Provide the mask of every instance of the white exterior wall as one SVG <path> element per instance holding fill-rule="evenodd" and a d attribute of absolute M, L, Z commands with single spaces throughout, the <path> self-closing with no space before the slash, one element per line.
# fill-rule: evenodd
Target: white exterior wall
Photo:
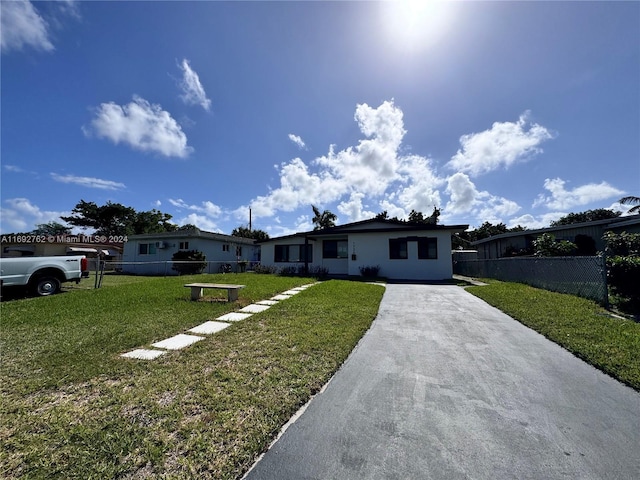
<path fill-rule="evenodd" d="M 380 266 L 379 276 L 391 279 L 406 280 L 442 280 L 452 278 L 451 235 L 449 231 L 400 231 L 394 232 L 370 232 L 352 233 L 347 236 L 349 254 L 347 259 L 322 259 L 322 238 L 308 243 L 313 246 L 313 262 L 308 263 L 310 268 L 317 267 L 326 267 L 331 275 L 343 275 L 360 276 L 360 266 Z M 418 259 L 418 247 L 416 241 L 408 241 L 408 259 L 389 259 L 389 238 L 403 238 L 408 236 L 438 238 L 437 243 L 438 259 Z M 279 268 L 297 265 L 304 263 L 274 262 L 275 245 L 304 245 L 304 239 L 293 237 L 262 244 L 262 264 Z M 340 237 L 327 237 L 327 239 L 336 239 Z M 356 257 L 352 259 L 354 252 Z"/>
<path fill-rule="evenodd" d="M 174 237 L 164 240 L 156 238 L 142 239 L 133 239 L 126 243 L 124 249 L 122 270 L 126 273 L 130 273 L 142 275 L 177 275 L 176 271 L 171 269 L 171 265 L 166 263 L 171 261 L 174 254 L 179 251 L 180 242 L 189 242 L 187 250 L 197 250 L 203 252 L 207 262 L 215 262 L 235 264 L 238 259 L 236 255 L 236 246 L 242 247 L 241 260 L 257 261 L 259 247 L 252 245 L 232 243 L 233 241 L 223 241 L 198 237 Z M 156 248 L 156 253 L 143 255 L 139 253 L 139 244 L 165 242 L 166 248 Z M 219 268 L 219 264 L 213 264 L 204 272 L 217 273 Z M 223 245 L 229 245 L 229 251 L 223 251 Z M 136 262 L 132 264 L 127 262 Z M 145 264 L 137 262 L 145 262 Z"/>
<path fill-rule="evenodd" d="M 440 280 L 452 278 L 451 235 L 450 231 L 425 231 L 405 232 L 363 233 L 349 235 L 349 247 L 350 255 L 355 251 L 356 261 L 349 259 L 349 275 L 360 275 L 360 266 L 380 266 L 379 276 L 391 279 L 414 280 Z M 418 247 L 416 241 L 408 241 L 408 259 L 389 259 L 389 239 L 396 238 L 403 238 L 408 236 L 438 238 L 437 250 L 438 254 L 438 259 L 418 259 Z"/>

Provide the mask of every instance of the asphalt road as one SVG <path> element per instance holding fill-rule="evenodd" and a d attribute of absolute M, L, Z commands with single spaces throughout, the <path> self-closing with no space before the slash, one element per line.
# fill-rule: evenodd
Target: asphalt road
<path fill-rule="evenodd" d="M 388 285 L 377 320 L 324 391 L 314 398 L 304 413 L 293 423 L 246 477 L 251 480 L 264 479 L 592 479 L 640 479 L 640 394 L 600 372 L 548 340 L 456 286 L 432 285 Z"/>

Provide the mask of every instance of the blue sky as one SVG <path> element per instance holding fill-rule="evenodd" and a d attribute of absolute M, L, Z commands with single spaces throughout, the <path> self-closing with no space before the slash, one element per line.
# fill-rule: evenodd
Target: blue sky
<path fill-rule="evenodd" d="M 1 2 L 1 232 L 27 231 L 68 213 L 81 199 L 101 205 L 111 200 L 141 210 L 157 209 L 171 215 L 177 224 L 193 223 L 203 229 L 228 233 L 235 227 L 248 224 L 251 207 L 254 227 L 275 236 L 311 229 L 311 204 L 338 214 L 338 224 L 362 220 L 386 209 L 390 216 L 406 217 L 413 208 L 428 214 L 438 205 L 441 223 L 479 225 L 486 221 L 539 228 L 567 213 L 599 208 L 629 209 L 616 203 L 623 195 L 640 195 L 640 2 L 632 2 L 200 2 Z"/>

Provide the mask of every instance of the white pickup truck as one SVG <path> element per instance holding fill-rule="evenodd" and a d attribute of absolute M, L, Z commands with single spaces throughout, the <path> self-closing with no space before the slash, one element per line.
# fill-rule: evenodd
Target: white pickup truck
<path fill-rule="evenodd" d="M 49 256 L 45 257 L 13 257 L 0 258 L 0 284 L 2 288 L 17 286 L 27 287 L 31 293 L 40 296 L 52 295 L 60 291 L 61 283 L 74 281 L 78 284 L 82 278 L 88 276 L 88 264 L 86 256 Z"/>

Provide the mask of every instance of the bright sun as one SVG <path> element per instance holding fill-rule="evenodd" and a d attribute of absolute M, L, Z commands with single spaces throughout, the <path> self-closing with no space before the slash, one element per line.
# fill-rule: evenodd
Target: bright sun
<path fill-rule="evenodd" d="M 389 43 L 397 48 L 404 50 L 424 50 L 437 43 L 452 26 L 458 2 L 446 1 L 420 0 L 396 0 L 381 2 L 381 9 L 382 23 L 389 39 Z"/>

